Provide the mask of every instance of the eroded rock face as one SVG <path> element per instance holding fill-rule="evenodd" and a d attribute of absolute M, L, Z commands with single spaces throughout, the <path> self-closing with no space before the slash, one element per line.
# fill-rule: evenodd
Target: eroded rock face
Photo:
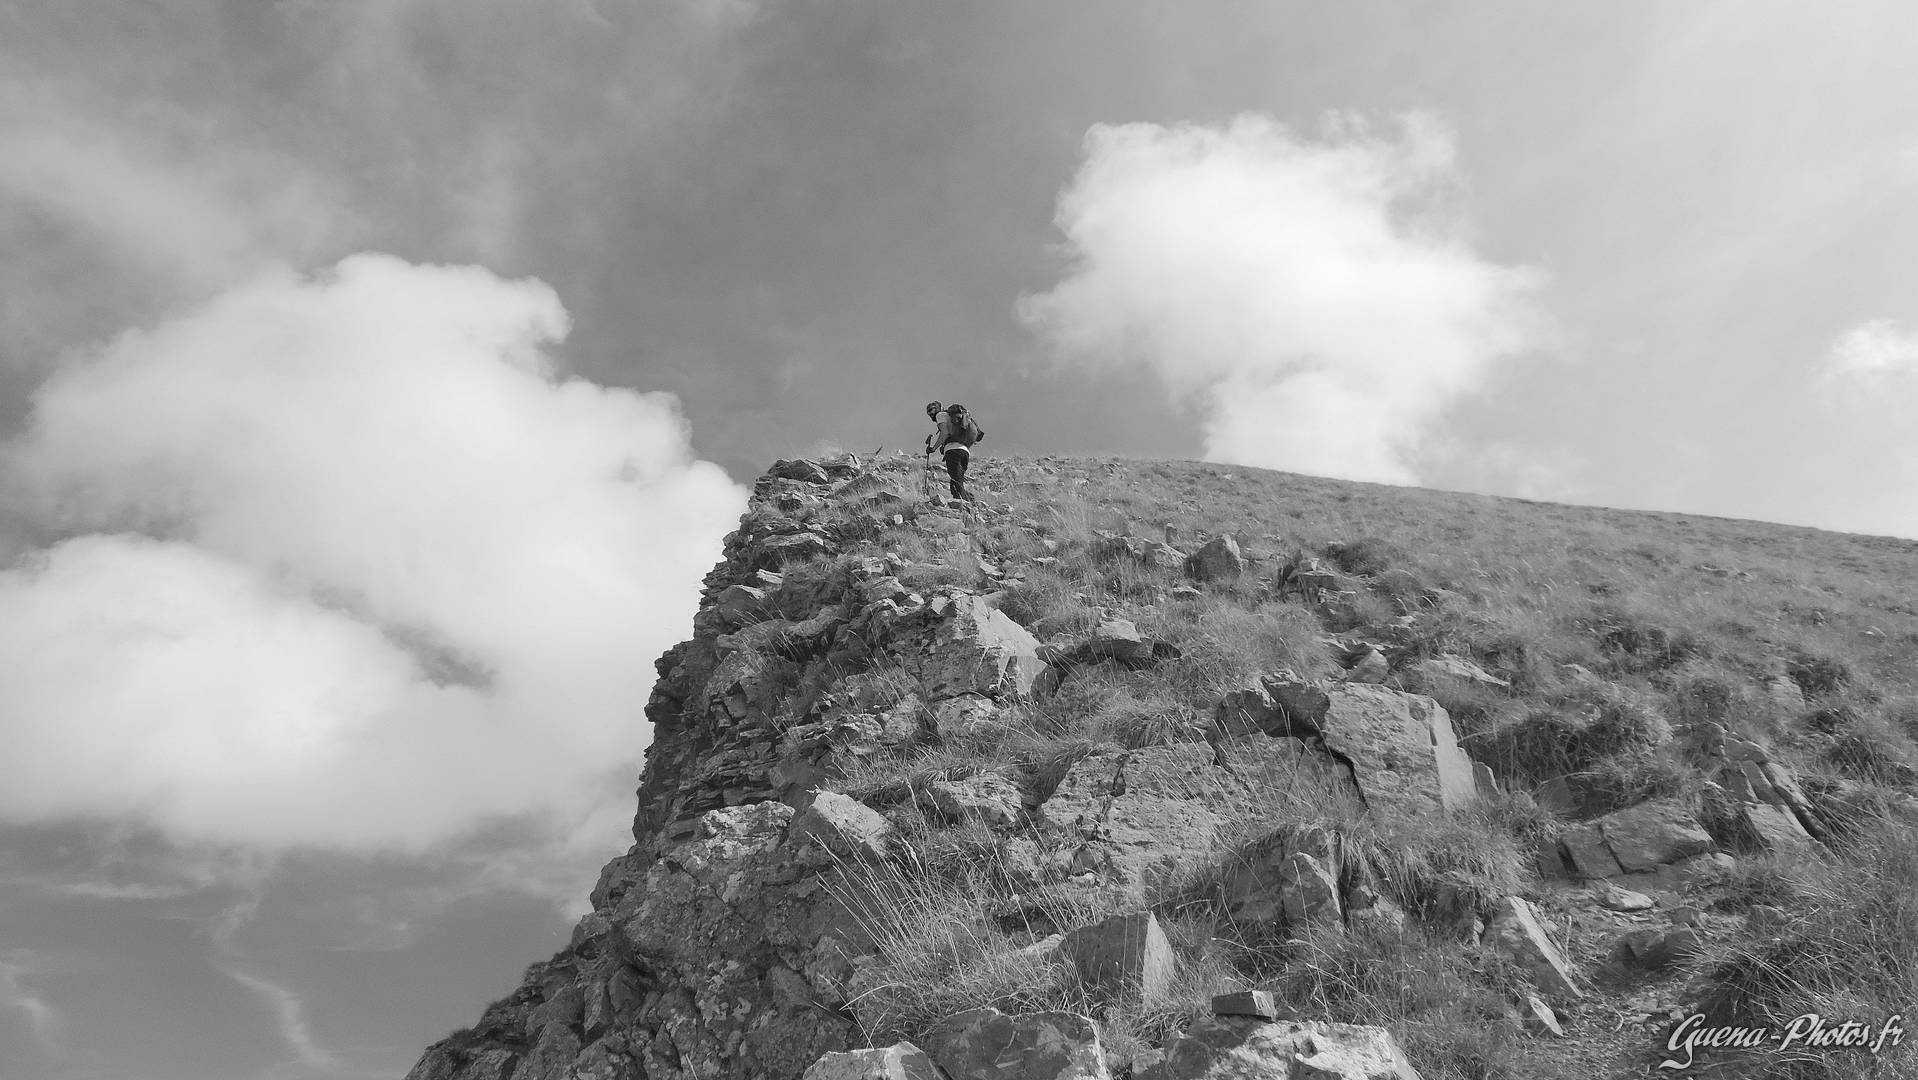
<path fill-rule="evenodd" d="M 915 591 L 900 582 L 911 567 L 904 559 L 842 554 L 833 529 L 817 516 L 826 483 L 842 479 L 855 502 L 890 508 L 916 485 L 906 470 L 861 485 L 861 466 L 848 460 L 788 463 L 756 485 L 754 500 L 706 583 L 694 635 L 657 660 L 658 682 L 645 712 L 655 731 L 639 789 L 633 848 L 607 865 L 569 944 L 468 1028 L 429 1048 L 410 1075 L 416 1080 L 694 1080 L 726 1075 L 797 1079 L 823 1056 L 859 1045 L 848 990 L 874 947 L 834 891 L 835 876 L 886 859 L 894 827 L 872 808 L 830 790 L 830 781 L 867 754 L 934 736 L 935 705 L 958 701 L 935 715 L 950 726 L 980 722 L 1028 687 L 1040 669 L 1032 636 L 985 601 L 961 588 Z"/>
<path fill-rule="evenodd" d="M 1304 740 L 1347 767 L 1366 805 L 1415 815 L 1461 809 L 1480 797 L 1471 759 L 1459 748 L 1448 713 L 1431 698 L 1373 685 L 1338 683 L 1322 685 L 1298 679 L 1287 671 L 1262 677 L 1258 685 L 1227 693 L 1215 713 L 1214 731 L 1224 737 L 1256 732 Z"/>

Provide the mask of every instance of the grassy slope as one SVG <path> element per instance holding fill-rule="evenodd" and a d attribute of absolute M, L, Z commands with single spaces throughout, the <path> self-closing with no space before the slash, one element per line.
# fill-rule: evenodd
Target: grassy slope
<path fill-rule="evenodd" d="M 1001 607 L 1043 638 L 1084 630 L 1105 612 L 1183 647 L 1185 659 L 1154 672 L 1081 671 L 1054 700 L 1026 708 L 1003 734 L 878 759 L 839 785 L 884 807 L 914 834 L 920 862 L 856 884 L 883 897 L 869 911 L 890 948 L 859 1007 L 874 1039 L 911 1034 L 936 1014 L 972 1005 L 1100 1007 L 1017 949 L 1034 936 L 995 914 L 1044 909 L 1043 923 L 1070 927 L 1110 911 L 1098 897 L 1036 883 L 1017 846 L 976 826 L 944 827 L 911 809 L 926 781 L 996 769 L 1043 788 L 1086 752 L 1192 739 L 1220 694 L 1254 673 L 1283 666 L 1320 677 L 1336 670 L 1319 616 L 1263 587 L 1291 555 L 1306 553 L 1350 571 L 1363 583 L 1353 635 L 1393 645 L 1394 685 L 1435 696 L 1450 709 L 1464 745 L 1516 791 L 1482 813 L 1387 834 L 1342 806 L 1266 804 L 1241 833 L 1315 819 L 1344 832 L 1420 919 L 1405 937 L 1344 933 L 1274 941 L 1228 923 L 1203 899 L 1220 866 L 1197 866 L 1150 897 L 1170 928 L 1186 969 L 1181 993 L 1152 1007 L 1105 1008 L 1120 1051 L 1152 1041 L 1201 1011 L 1210 992 L 1256 984 L 1282 990 L 1310 1016 L 1393 1025 L 1427 1078 L 1642 1075 L 1662 1028 L 1630 1023 L 1648 1004 L 1689 1004 L 1712 985 L 1737 985 L 1746 1011 L 1878 1019 L 1918 1003 L 1918 852 L 1904 826 L 1868 813 L 1918 780 L 1918 543 L 1724 519 L 1599 509 L 1318 479 L 1240 467 L 1186 463 L 1046 459 L 979 463 L 975 488 L 1014 511 L 974 526 L 982 551 L 1025 580 L 1007 590 Z M 1679 750 L 1692 727 L 1710 720 L 1768 745 L 1813 790 L 1851 792 L 1855 825 L 1815 857 L 1746 856 L 1729 877 L 1685 886 L 1680 897 L 1711 915 L 1708 952 L 1669 976 L 1608 977 L 1600 971 L 1621 925 L 1596 917 L 1580 885 L 1538 879 L 1532 852 L 1565 823 L 1522 793 L 1549 775 L 1581 773 L 1591 814 L 1653 795 L 1695 793 L 1702 779 Z M 1448 904 L 1509 891 L 1539 898 L 1575 960 L 1598 980 L 1599 995 L 1566 1011 L 1571 1040 L 1539 1041 L 1508 1014 L 1518 976 L 1447 928 Z M 1256 562 L 1241 583 L 1175 602 L 1178 572 L 1094 559 L 1087 546 L 1101 528 L 1193 546 L 1206 535 L 1233 534 Z M 1849 1049 L 1798 1058 L 1768 1053 L 1729 1065 L 1727 1075 L 1904 1076 L 1910 1054 L 1874 1059 Z M 906 583 L 990 586 L 964 556 L 954 558 L 910 528 L 873 534 L 874 546 L 921 562 Z M 1422 678 L 1405 665 L 1440 653 L 1467 657 L 1512 683 L 1507 691 Z M 1782 938 L 1752 932 L 1736 917 L 1756 902 L 1784 905 L 1797 920 Z M 1786 674 L 1808 692 L 1803 709 L 1774 703 L 1762 680 Z"/>

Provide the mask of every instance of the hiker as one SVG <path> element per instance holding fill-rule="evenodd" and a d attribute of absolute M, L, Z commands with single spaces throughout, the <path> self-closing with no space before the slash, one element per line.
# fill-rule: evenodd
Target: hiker
<path fill-rule="evenodd" d="M 973 420 L 963 405 L 957 404 L 942 407 L 938 401 L 927 404 L 926 413 L 938 428 L 926 441 L 926 454 L 941 453 L 949 476 L 952 497 L 969 502 L 974 499 L 965 489 L 965 477 L 969 463 L 970 447 L 983 440 L 985 434 Z"/>

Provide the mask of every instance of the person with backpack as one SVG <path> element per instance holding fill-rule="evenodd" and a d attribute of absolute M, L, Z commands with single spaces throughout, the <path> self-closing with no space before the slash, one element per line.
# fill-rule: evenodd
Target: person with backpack
<path fill-rule="evenodd" d="M 984 439 L 985 434 L 972 418 L 963 405 L 957 404 L 942 407 L 938 401 L 927 404 L 926 412 L 938 429 L 926 439 L 926 451 L 928 455 L 938 452 L 942 455 L 949 477 L 952 498 L 970 502 L 974 500 L 964 485 L 971 447 Z"/>

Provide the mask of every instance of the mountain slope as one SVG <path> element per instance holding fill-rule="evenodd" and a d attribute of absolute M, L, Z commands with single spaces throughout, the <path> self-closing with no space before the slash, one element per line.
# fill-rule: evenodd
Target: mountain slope
<path fill-rule="evenodd" d="M 467 1028 L 428 1049 L 412 1078 L 797 1077 L 827 1052 L 915 1038 L 957 1070 L 950 1016 L 974 1007 L 1079 1014 L 1098 1022 L 1098 1068 L 1114 1075 L 1193 1077 L 1178 1033 L 1211 1031 L 1214 995 L 1257 987 L 1297 1020 L 1382 1026 L 1423 1077 L 1638 1075 L 1669 1055 L 1668 1030 L 1687 1014 L 1778 1030 L 1801 1012 L 1880 1026 L 1918 991 L 1918 849 L 1911 841 L 1918 713 L 1918 544 L 1745 522 L 1586 508 L 1331 481 L 1211 464 L 1052 460 L 979 463 L 977 508 L 925 497 L 915 460 L 777 464 L 712 572 L 692 638 L 662 657 L 632 850 L 608 865 L 570 945 Z M 1691 1075 L 1900 1076 L 1913 1067 L 1899 1047 L 1807 1046 L 1696 1050 Z"/>

